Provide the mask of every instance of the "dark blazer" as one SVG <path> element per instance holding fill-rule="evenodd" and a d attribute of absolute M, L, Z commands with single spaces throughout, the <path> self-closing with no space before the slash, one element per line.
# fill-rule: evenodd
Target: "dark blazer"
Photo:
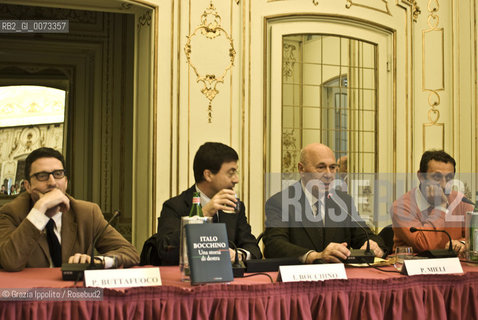
<path fill-rule="evenodd" d="M 52 264 L 45 230 L 40 231 L 26 218 L 33 205 L 29 193 L 24 192 L 14 199 L 0 208 L 0 266 L 9 271 L 19 271 L 26 267 L 50 267 Z M 76 253 L 89 254 L 93 240 L 104 228 L 107 223 L 99 207 L 94 203 L 78 200 L 68 196 L 70 200 L 70 210 L 62 214 L 61 242 L 62 254 L 62 262 L 67 262 L 70 256 Z M 96 248 L 100 254 L 108 256 L 116 256 L 119 265 L 132 266 L 139 263 L 139 255 L 135 248 L 117 231 L 109 225 L 96 244 Z"/>
<path fill-rule="evenodd" d="M 385 251 L 386 247 L 381 238 L 371 232 L 355 211 L 354 218 L 360 222 L 353 221 L 350 216 L 345 213 L 345 208 L 351 214 L 354 207 L 352 198 L 347 194 L 341 191 L 335 190 L 329 197 L 325 197 L 325 228 L 322 219 L 313 216 L 312 211 L 303 191 L 300 181 L 274 195 L 265 204 L 266 222 L 266 227 L 263 240 L 265 245 L 264 254 L 266 258 L 287 257 L 299 257 L 311 250 L 323 251 L 328 244 L 332 242 L 338 243 L 347 242 L 351 248 L 360 248 L 367 238 L 364 230 L 358 226 L 359 222 L 366 230 L 371 240 L 375 241 Z M 298 199 L 291 203 L 287 203 L 287 199 Z M 289 206 L 283 209 L 283 204 Z"/>
<path fill-rule="evenodd" d="M 179 195 L 168 200 L 163 205 L 161 215 L 158 219 L 158 233 L 160 252 L 161 265 L 179 265 L 179 244 L 181 217 L 189 215 L 192 204 L 193 194 L 196 190 L 194 185 Z M 245 215 L 245 206 L 241 201 L 241 209 L 239 213 L 235 214 L 231 214 L 220 211 L 213 217 L 213 222 L 218 222 L 225 223 L 228 237 L 238 248 L 243 248 L 251 253 L 252 258 L 261 258 L 262 254 L 256 242 L 256 238 L 252 235 L 250 226 Z"/>

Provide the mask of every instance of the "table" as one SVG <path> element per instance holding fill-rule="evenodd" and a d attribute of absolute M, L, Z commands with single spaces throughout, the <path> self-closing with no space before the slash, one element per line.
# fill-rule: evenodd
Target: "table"
<path fill-rule="evenodd" d="M 158 287 L 129 288 L 117 290 L 105 289 L 103 301 L 0 301 L 0 319 L 186 319 L 190 318 L 209 319 L 379 319 L 476 319 L 478 315 L 478 267 L 463 263 L 464 275 L 454 275 L 403 276 L 397 273 L 387 273 L 371 268 L 346 268 L 349 280 L 332 280 L 320 282 L 270 283 L 269 277 L 261 276 L 237 279 L 229 284 L 213 284 L 193 287 L 189 283 L 181 282 L 178 267 L 160 267 L 163 286 Z M 61 281 L 61 271 L 57 268 L 51 269 L 29 269 L 16 273 L 0 272 L 0 288 L 23 288 L 36 287 L 59 288 L 72 287 L 74 283 Z M 268 273 L 275 279 L 278 273 Z"/>

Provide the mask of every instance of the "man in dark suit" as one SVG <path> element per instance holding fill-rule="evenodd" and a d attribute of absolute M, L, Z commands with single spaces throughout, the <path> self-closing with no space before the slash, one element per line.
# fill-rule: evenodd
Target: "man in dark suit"
<path fill-rule="evenodd" d="M 91 245 L 95 237 L 100 236 L 96 242 L 96 248 L 101 255 L 94 258 L 102 261 L 105 267 L 126 266 L 132 266 L 138 264 L 139 256 L 135 248 L 115 230 L 112 226 L 108 226 L 104 232 L 100 234 L 107 224 L 99 207 L 93 203 L 74 199 L 66 193 L 68 181 L 65 171 L 63 156 L 56 150 L 49 148 L 39 148 L 30 153 L 25 162 L 25 183 L 26 191 L 10 202 L 0 208 L 0 266 L 9 271 L 19 271 L 26 267 L 60 267 L 62 263 L 86 263 L 90 262 Z"/>
<path fill-rule="evenodd" d="M 261 258 L 261 252 L 256 243 L 256 239 L 251 233 L 251 228 L 246 219 L 244 204 L 236 198 L 233 188 L 238 181 L 238 156 L 234 149 L 221 143 L 207 142 L 200 147 L 195 156 L 193 166 L 196 184 L 183 192 L 179 195 L 168 200 L 164 203 L 161 215 L 158 219 L 158 246 L 160 250 L 160 265 L 177 265 L 179 261 L 179 244 L 181 217 L 189 214 L 192 204 L 193 192 L 200 192 L 202 209 L 204 216 L 212 217 L 214 222 L 225 223 L 229 240 L 237 246 L 239 254 L 238 258 L 243 260 Z M 240 211 L 236 213 L 230 213 L 231 209 L 235 207 L 239 201 Z M 235 250 L 229 249 L 232 261 L 235 257 Z"/>
<path fill-rule="evenodd" d="M 381 248 L 385 248 L 384 242 L 365 225 L 355 209 L 352 198 L 344 192 L 331 188 L 338 167 L 332 149 L 322 144 L 315 143 L 306 146 L 301 152 L 298 168 L 301 178 L 298 182 L 286 189 L 272 196 L 266 203 L 266 228 L 264 236 L 264 253 L 267 258 L 282 257 L 298 257 L 303 263 L 311 263 L 316 260 L 321 260 L 325 262 L 338 262 L 346 260 L 350 253 L 349 247 L 365 249 L 367 236 L 364 230 L 358 226 L 359 222 L 367 232 L 370 238 L 370 247 L 379 258 L 385 254 Z"/>

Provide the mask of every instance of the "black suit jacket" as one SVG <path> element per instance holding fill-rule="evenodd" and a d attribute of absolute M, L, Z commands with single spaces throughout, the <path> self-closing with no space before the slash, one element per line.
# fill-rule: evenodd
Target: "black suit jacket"
<path fill-rule="evenodd" d="M 274 195 L 265 204 L 266 222 L 266 228 L 263 239 L 265 247 L 264 254 L 266 258 L 287 257 L 299 257 L 311 250 L 323 251 L 328 244 L 332 242 L 338 243 L 347 242 L 351 248 L 360 248 L 367 239 L 365 232 L 358 224 L 365 228 L 371 240 L 375 241 L 385 251 L 386 247 L 380 237 L 372 233 L 355 210 L 352 198 L 347 194 L 338 190 L 334 190 L 329 197 L 325 197 L 325 221 L 314 216 L 299 181 L 293 185 Z M 357 221 L 352 220 L 345 210 L 352 214 Z"/>
<path fill-rule="evenodd" d="M 179 264 L 179 253 L 181 217 L 189 215 L 192 204 L 193 194 L 196 190 L 194 185 L 179 195 L 168 200 L 163 205 L 161 215 L 158 219 L 158 234 L 160 250 L 160 259 L 162 265 L 175 265 Z M 256 238 L 252 235 L 250 226 L 245 215 L 245 206 L 241 201 L 241 209 L 239 213 L 235 214 L 231 214 L 220 211 L 213 217 L 213 222 L 218 222 L 225 223 L 228 237 L 238 248 L 243 248 L 251 253 L 251 258 L 261 258 L 262 254 L 256 242 Z"/>

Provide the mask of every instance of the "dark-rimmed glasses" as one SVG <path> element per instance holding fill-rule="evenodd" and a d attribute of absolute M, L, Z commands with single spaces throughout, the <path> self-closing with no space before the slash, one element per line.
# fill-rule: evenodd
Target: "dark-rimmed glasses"
<path fill-rule="evenodd" d="M 56 180 L 61 179 L 65 177 L 65 170 L 63 169 L 59 170 L 56 170 L 49 172 L 42 171 L 31 175 L 30 178 L 34 177 L 39 181 L 46 181 L 48 180 L 50 175 L 52 175 Z"/>

